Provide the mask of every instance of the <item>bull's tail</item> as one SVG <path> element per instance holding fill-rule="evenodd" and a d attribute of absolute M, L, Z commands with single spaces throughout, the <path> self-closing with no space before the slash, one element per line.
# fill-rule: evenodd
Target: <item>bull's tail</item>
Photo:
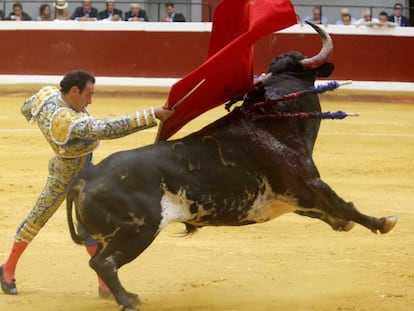
<path fill-rule="evenodd" d="M 75 243 L 80 244 L 84 242 L 85 238 L 77 233 L 75 229 L 72 211 L 74 200 L 75 202 L 79 195 L 79 180 L 77 179 L 70 184 L 66 197 L 67 217 L 69 227 L 69 231 L 72 239 Z M 78 212 L 75 207 L 75 213 L 77 221 L 79 222 L 79 217 Z"/>

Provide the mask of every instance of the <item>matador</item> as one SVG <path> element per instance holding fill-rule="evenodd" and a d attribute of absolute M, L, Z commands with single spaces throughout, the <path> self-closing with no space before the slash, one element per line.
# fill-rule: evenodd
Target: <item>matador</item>
<path fill-rule="evenodd" d="M 27 120 L 36 124 L 54 151 L 54 156 L 49 160 L 47 181 L 32 210 L 18 228 L 10 255 L 5 264 L 0 267 L 0 278 L 2 290 L 7 294 L 14 295 L 18 293 L 14 276 L 17 262 L 27 246 L 56 211 L 65 198 L 68 187 L 73 177 L 82 169 L 92 164 L 92 152 L 99 146 L 100 140 L 119 138 L 153 126 L 157 126 L 157 118 L 163 121 L 169 117 L 172 112 L 161 107 L 145 109 L 128 113 L 122 116 L 110 118 L 94 118 L 88 113 L 86 106 L 92 102 L 91 98 L 94 92 L 95 77 L 86 71 L 73 71 L 66 74 L 60 85 L 60 90 L 53 86 L 45 86 L 24 102 L 21 111 Z M 99 293 L 101 297 L 106 298 L 111 295 L 105 284 L 99 278 Z M 96 242 L 90 238 L 86 244 L 87 251 L 92 256 L 96 250 Z"/>

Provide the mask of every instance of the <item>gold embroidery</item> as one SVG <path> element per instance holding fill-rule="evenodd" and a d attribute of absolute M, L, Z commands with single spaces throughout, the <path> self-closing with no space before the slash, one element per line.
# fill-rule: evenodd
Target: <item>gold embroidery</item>
<path fill-rule="evenodd" d="M 60 144 L 64 144 L 68 141 L 72 125 L 75 121 L 80 119 L 84 117 L 83 113 L 79 113 L 69 108 L 61 108 L 57 111 L 56 111 L 52 117 L 50 127 L 52 139 L 53 139 L 55 143 Z"/>

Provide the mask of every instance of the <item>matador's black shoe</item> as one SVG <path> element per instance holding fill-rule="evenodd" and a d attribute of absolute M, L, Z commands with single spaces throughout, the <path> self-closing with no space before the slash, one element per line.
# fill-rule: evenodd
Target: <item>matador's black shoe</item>
<path fill-rule="evenodd" d="M 2 290 L 5 294 L 12 295 L 17 295 L 18 293 L 16 286 L 15 279 L 12 279 L 12 281 L 10 283 L 6 282 L 5 277 L 4 279 L 3 264 L 0 268 L 0 281 Z"/>
<path fill-rule="evenodd" d="M 110 291 L 105 291 L 98 287 L 98 289 L 99 297 L 103 299 L 110 300 L 116 300 Z M 128 297 L 130 301 L 136 304 L 137 304 L 141 303 L 140 299 L 138 295 L 134 293 L 127 292 Z"/>

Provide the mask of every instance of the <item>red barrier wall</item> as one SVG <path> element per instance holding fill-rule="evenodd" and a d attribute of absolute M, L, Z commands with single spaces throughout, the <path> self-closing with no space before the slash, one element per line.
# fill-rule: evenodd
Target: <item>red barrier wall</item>
<path fill-rule="evenodd" d="M 162 23 L 132 23 L 46 22 L 0 22 L 0 36 L 2 44 L 0 46 L 0 74 L 27 75 L 61 75 L 70 70 L 77 68 L 87 69 L 99 76 L 130 77 L 145 77 L 180 78 L 194 69 L 205 60 L 210 33 L 211 23 L 176 23 L 181 25 L 166 25 Z M 330 25 L 327 29 L 333 38 L 335 50 L 331 61 L 337 66 L 331 79 L 345 80 L 349 79 L 363 81 L 393 81 L 414 82 L 414 28 L 405 29 L 401 28 L 379 30 L 362 27 Z M 268 64 L 274 56 L 292 50 L 297 50 L 310 57 L 319 51 L 321 44 L 318 36 L 307 26 L 302 27 L 296 25 L 287 30 L 264 37 L 255 44 L 255 73 L 265 72 Z"/>
<path fill-rule="evenodd" d="M 85 31 L 53 31 L 26 30 L 25 31 L 1 31 L 0 34 L 6 45 L 0 47 L 2 63 L 0 67 L 0 74 L 49 75 L 62 74 L 75 68 L 83 68 L 91 71 L 98 76 L 162 77 L 181 77 L 200 64 L 205 57 L 210 33 L 164 33 L 120 31 L 91 32 Z"/>

